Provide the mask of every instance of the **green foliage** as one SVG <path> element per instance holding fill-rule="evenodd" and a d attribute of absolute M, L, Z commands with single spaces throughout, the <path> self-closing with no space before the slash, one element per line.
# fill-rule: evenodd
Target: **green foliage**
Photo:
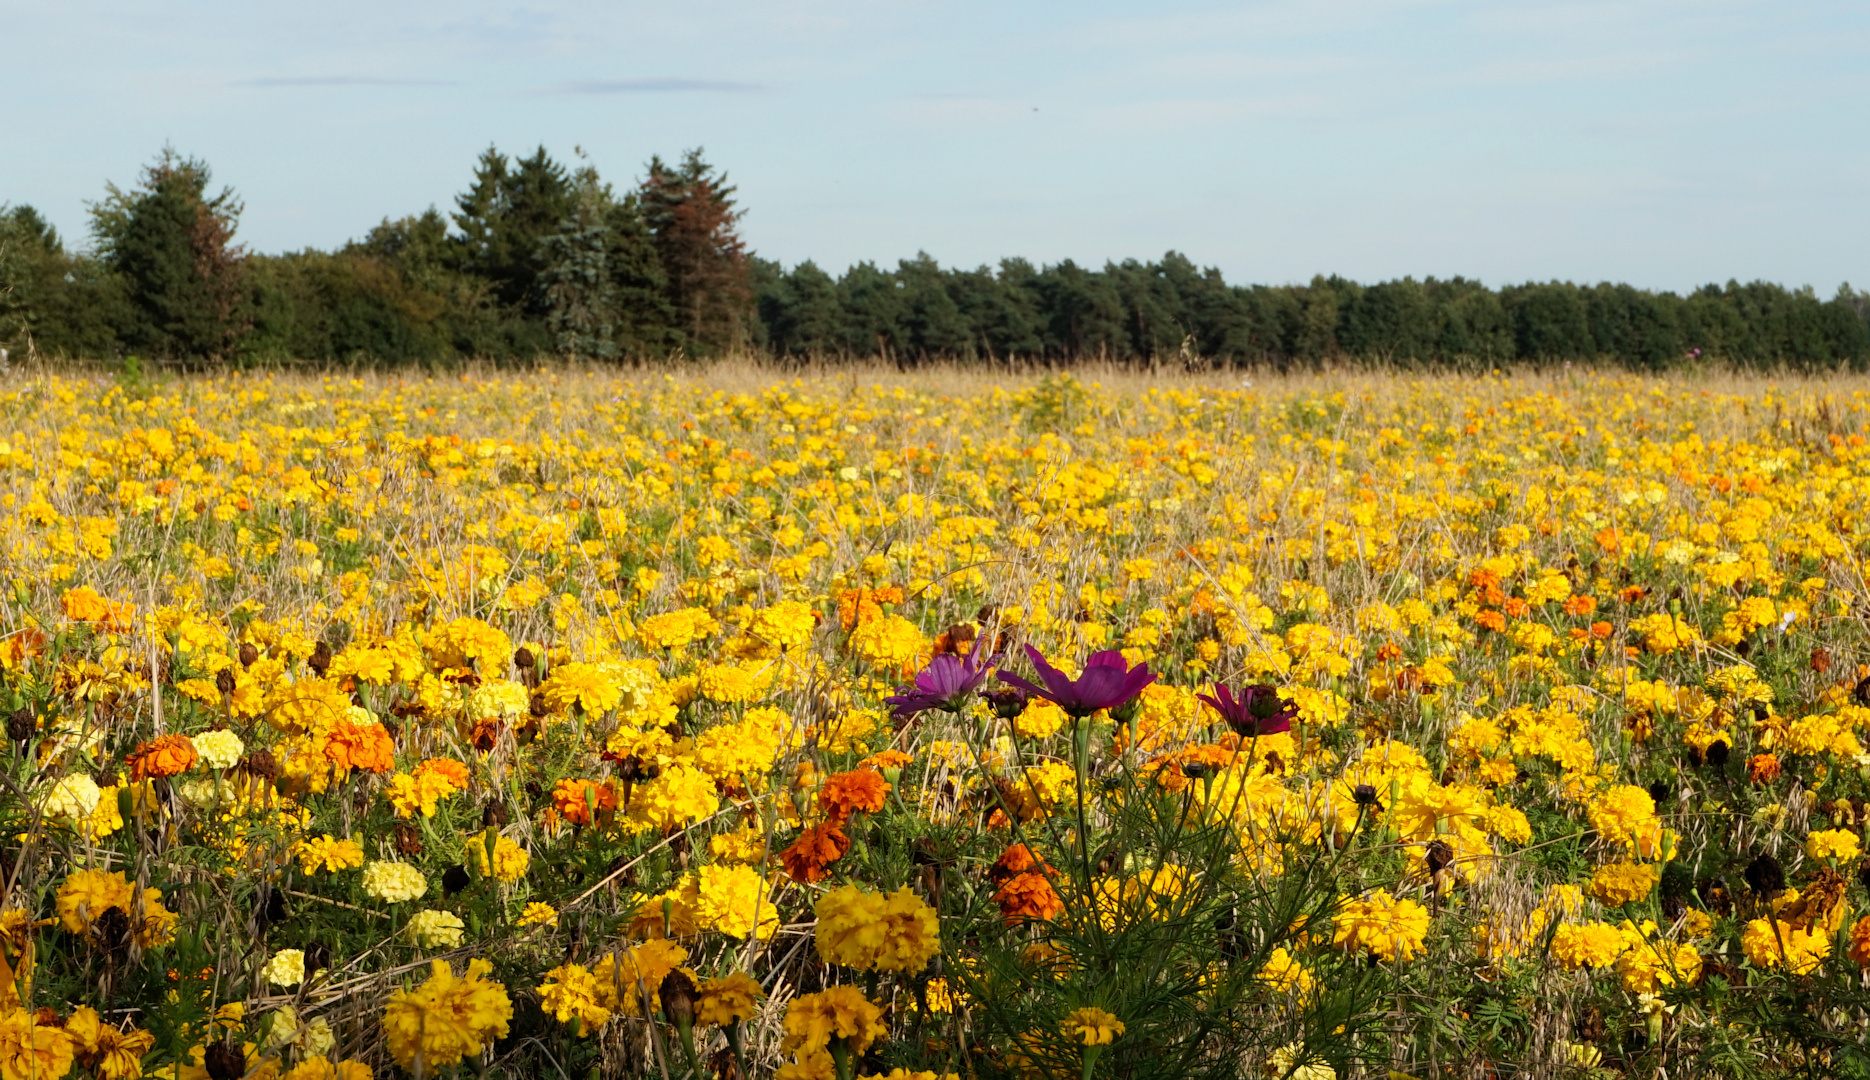
<path fill-rule="evenodd" d="M 230 188 L 209 197 L 210 172 L 205 162 L 180 156 L 167 147 L 155 163 L 146 168 L 138 188 L 127 192 L 109 184 L 107 198 L 91 207 L 97 255 L 123 280 L 129 301 L 120 336 L 126 345 L 169 359 L 184 361 L 219 361 L 231 357 L 249 324 L 244 287 L 246 255 L 232 240 L 241 207 Z"/>
<path fill-rule="evenodd" d="M 576 177 L 577 199 L 573 211 L 542 244 L 545 268 L 541 278 L 557 350 L 566 357 L 613 360 L 624 357 L 662 357 L 680 346 L 683 337 L 676 327 L 676 313 L 666 294 L 667 282 L 634 193 L 617 200 L 593 169 L 586 168 Z"/>

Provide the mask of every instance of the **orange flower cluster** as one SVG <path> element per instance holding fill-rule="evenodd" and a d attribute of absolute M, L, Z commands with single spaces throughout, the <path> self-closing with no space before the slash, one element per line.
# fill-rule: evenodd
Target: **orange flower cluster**
<path fill-rule="evenodd" d="M 1044 921 L 1052 919 L 1064 909 L 1063 902 L 1049 880 L 1058 872 L 1034 853 L 1026 844 L 1016 843 L 1007 849 L 994 864 L 989 877 L 999 886 L 994 896 L 1008 924 L 1031 920 Z"/>

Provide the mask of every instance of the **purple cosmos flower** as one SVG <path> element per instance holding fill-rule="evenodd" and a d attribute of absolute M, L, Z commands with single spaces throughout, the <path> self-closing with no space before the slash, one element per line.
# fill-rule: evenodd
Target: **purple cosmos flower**
<path fill-rule="evenodd" d="M 999 660 L 997 655 L 983 659 L 981 655 L 985 639 L 985 635 L 977 638 L 966 660 L 947 653 L 935 655 L 926 667 L 916 675 L 913 685 L 898 687 L 898 693 L 884 700 L 893 707 L 892 716 L 898 720 L 904 720 L 924 711 L 937 709 L 952 712 L 960 711 L 967 699 L 985 681 L 988 668 Z"/>
<path fill-rule="evenodd" d="M 1116 709 L 1129 702 L 1156 678 L 1144 662 L 1130 669 L 1121 652 L 1116 650 L 1098 652 L 1089 657 L 1082 673 L 1076 680 L 1069 679 L 1063 672 L 1047 663 L 1037 649 L 1029 644 L 1023 647 L 1046 686 L 1042 688 L 1029 681 L 1002 671 L 997 673 L 997 678 L 1032 695 L 1050 700 L 1074 718 L 1087 717 L 1102 709 Z"/>
<path fill-rule="evenodd" d="M 1245 686 L 1237 699 L 1226 687 L 1216 684 L 1215 696 L 1198 695 L 1199 699 L 1212 707 L 1236 733 L 1245 738 L 1288 731 L 1292 720 L 1298 716 L 1299 708 L 1293 701 L 1281 697 L 1277 689 L 1268 685 Z"/>

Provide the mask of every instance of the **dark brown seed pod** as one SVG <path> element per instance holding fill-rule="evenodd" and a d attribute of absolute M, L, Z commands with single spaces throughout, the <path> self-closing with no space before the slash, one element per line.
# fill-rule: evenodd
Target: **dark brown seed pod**
<path fill-rule="evenodd" d="M 678 969 L 670 972 L 664 977 L 659 987 L 658 996 L 665 1019 L 679 1028 L 685 1028 L 692 1025 L 698 996 L 695 984 L 687 975 Z"/>

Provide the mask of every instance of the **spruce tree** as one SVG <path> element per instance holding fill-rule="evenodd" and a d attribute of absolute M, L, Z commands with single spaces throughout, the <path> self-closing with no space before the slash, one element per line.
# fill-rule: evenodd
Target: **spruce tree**
<path fill-rule="evenodd" d="M 527 315 L 543 316 L 548 305 L 538 278 L 546 261 L 542 245 L 572 213 L 577 197 L 572 180 L 541 146 L 531 157 L 511 162 L 492 145 L 477 162 L 474 182 L 469 191 L 457 197 L 458 259 L 460 268 L 489 282 L 499 304 Z"/>
<path fill-rule="evenodd" d="M 664 354 L 678 347 L 681 340 L 657 255 L 633 194 L 619 201 L 589 166 L 574 178 L 575 201 L 571 212 L 543 243 L 540 281 L 547 308 L 547 316 L 558 352 L 568 357 L 603 359 Z"/>
<path fill-rule="evenodd" d="M 128 347 L 183 361 L 222 360 L 231 357 L 249 324 L 244 305 L 245 250 L 232 242 L 241 206 L 229 188 L 209 198 L 210 171 L 204 162 L 179 157 L 167 147 L 156 162 L 145 169 L 140 185 L 128 193 L 108 184 L 108 197 L 90 207 L 97 250 L 104 263 L 122 279 L 130 302 L 123 337 Z"/>
<path fill-rule="evenodd" d="M 754 312 L 748 255 L 736 227 L 741 216 L 732 197 L 736 189 L 705 160 L 699 148 L 689 151 L 677 167 L 653 157 L 639 191 L 641 212 L 651 234 L 667 283 L 667 294 L 689 346 L 703 353 L 720 354 L 745 346 L 750 340 Z"/>

